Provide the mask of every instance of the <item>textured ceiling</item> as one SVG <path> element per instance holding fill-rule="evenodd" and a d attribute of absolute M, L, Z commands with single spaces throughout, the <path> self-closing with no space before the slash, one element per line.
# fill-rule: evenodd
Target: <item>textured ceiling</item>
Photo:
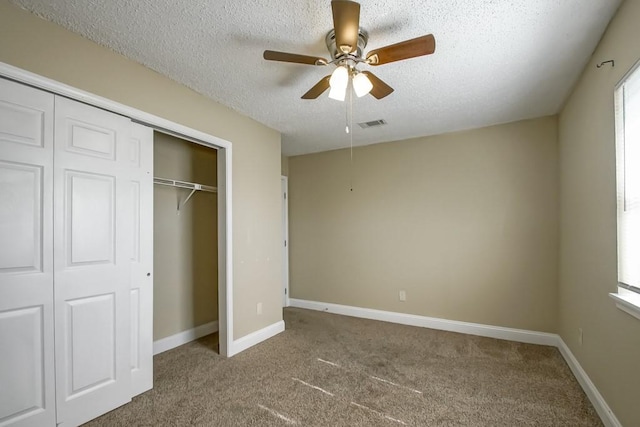
<path fill-rule="evenodd" d="M 368 96 L 353 100 L 353 123 L 384 119 L 388 125 L 366 129 L 354 126 L 353 145 L 363 145 L 479 127 L 557 113 L 622 0 L 361 0 L 361 27 L 369 33 L 369 42 L 365 51 L 429 33 L 435 34 L 437 45 L 434 55 L 373 67 L 361 64 L 360 69 L 370 69 L 396 91 L 382 101 Z M 284 1 L 256 0 L 11 0 L 17 5 L 112 49 L 282 133 L 283 155 L 294 155 L 328 150 L 349 146 L 349 140 L 344 131 L 347 104 L 329 99 L 326 93 L 317 100 L 301 100 L 300 96 L 324 76 L 333 71 L 333 66 L 319 67 L 264 61 L 261 53 L 265 48 L 329 58 L 323 39 L 332 26 L 330 0 Z"/>

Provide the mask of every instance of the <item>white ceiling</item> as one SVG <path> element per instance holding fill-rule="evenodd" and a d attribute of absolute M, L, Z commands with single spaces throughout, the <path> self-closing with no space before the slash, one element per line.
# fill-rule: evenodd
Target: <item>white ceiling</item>
<path fill-rule="evenodd" d="M 361 0 L 361 27 L 370 34 L 366 51 L 429 33 L 436 37 L 436 51 L 434 55 L 373 67 L 362 64 L 359 69 L 369 69 L 396 90 L 381 101 L 369 96 L 353 100 L 353 123 L 383 119 L 389 124 L 364 130 L 354 125 L 353 145 L 362 145 L 474 128 L 557 113 L 622 0 Z M 350 142 L 345 130 L 347 104 L 328 99 L 326 93 L 316 100 L 301 100 L 300 96 L 334 68 L 270 62 L 262 59 L 263 50 L 268 49 L 330 58 L 324 43 L 325 34 L 333 27 L 330 0 L 284 1 L 258 0 L 11 0 L 16 4 L 124 55 L 282 133 L 283 155 L 295 155 L 347 147 Z"/>

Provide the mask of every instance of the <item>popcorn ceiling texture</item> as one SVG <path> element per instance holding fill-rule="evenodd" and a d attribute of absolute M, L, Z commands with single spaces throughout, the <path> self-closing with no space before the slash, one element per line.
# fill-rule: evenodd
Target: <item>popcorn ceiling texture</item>
<path fill-rule="evenodd" d="M 370 33 L 366 51 L 429 33 L 436 35 L 436 54 L 376 67 L 360 65 L 359 69 L 369 69 L 395 89 L 394 93 L 380 101 L 370 96 L 353 99 L 353 123 L 385 118 L 387 125 L 371 129 L 354 128 L 353 144 L 362 145 L 480 127 L 557 113 L 590 57 L 621 0 L 395 0 L 361 0 L 361 27 Z M 350 145 L 348 137 L 344 132 L 347 104 L 328 99 L 326 94 L 312 102 L 299 97 L 324 76 L 332 72 L 334 66 L 318 67 L 264 61 L 261 53 L 266 49 L 329 57 L 323 39 L 332 26 L 330 1 L 216 0 L 10 0 L 15 4 L 142 64 L 282 133 L 284 155 L 294 155 L 340 148 Z"/>

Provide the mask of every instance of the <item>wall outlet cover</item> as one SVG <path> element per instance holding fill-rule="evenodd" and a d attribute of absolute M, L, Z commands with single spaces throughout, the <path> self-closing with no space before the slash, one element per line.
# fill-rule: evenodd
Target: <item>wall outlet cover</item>
<path fill-rule="evenodd" d="M 578 342 L 581 347 L 583 343 L 583 332 L 582 328 L 578 328 Z"/>

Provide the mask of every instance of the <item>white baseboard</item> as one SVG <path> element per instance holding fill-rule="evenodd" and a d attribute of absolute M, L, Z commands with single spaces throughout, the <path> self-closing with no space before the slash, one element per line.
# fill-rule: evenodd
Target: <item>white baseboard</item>
<path fill-rule="evenodd" d="M 555 334 L 456 321 L 394 312 L 297 299 L 291 298 L 290 302 L 292 307 L 321 311 L 355 317 L 434 329 L 455 332 L 519 342 L 557 347 L 606 427 L 622 427 L 615 415 L 577 360 L 559 335 Z"/>
<path fill-rule="evenodd" d="M 281 320 L 264 328 L 249 334 L 233 341 L 232 346 L 229 352 L 229 357 L 233 356 L 251 347 L 276 335 L 284 331 L 285 329 L 285 323 Z"/>
<path fill-rule="evenodd" d="M 563 357 L 586 394 L 606 427 L 623 427 L 615 415 L 577 360 L 561 337 L 558 336 L 557 346 Z"/>
<path fill-rule="evenodd" d="M 213 321 L 179 333 L 156 341 L 153 344 L 153 354 L 156 355 L 187 343 L 202 337 L 218 331 L 219 327 L 218 321 Z"/>
<path fill-rule="evenodd" d="M 525 343 L 556 346 L 558 335 L 549 333 L 539 332 L 472 323 L 415 315 L 342 305 L 296 299 L 290 298 L 291 306 L 296 307 L 350 316 L 407 325 L 461 333 Z"/>

